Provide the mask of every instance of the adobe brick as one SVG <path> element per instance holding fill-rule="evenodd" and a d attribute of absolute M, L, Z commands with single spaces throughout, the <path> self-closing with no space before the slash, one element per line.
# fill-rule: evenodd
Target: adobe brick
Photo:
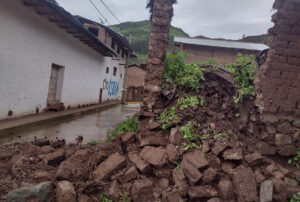
<path fill-rule="evenodd" d="M 300 52 L 299 48 L 298 50 L 295 48 L 289 48 L 284 50 L 284 55 L 286 56 L 299 57 L 300 59 Z"/>
<path fill-rule="evenodd" d="M 293 72 L 282 72 L 282 76 L 283 78 L 292 79 L 296 79 L 297 78 L 297 74 L 296 74 Z"/>
<path fill-rule="evenodd" d="M 281 76 L 281 71 L 276 70 L 272 71 L 273 70 L 267 72 L 267 74 L 268 77 L 280 78 Z"/>
<path fill-rule="evenodd" d="M 298 65 L 300 65 L 300 58 L 298 57 L 294 57 L 290 56 L 289 58 L 288 56 L 288 64 L 292 64 L 293 66 L 293 64 Z"/>

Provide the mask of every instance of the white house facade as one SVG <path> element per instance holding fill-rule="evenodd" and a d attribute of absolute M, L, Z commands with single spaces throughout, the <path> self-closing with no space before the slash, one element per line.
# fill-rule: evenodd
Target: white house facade
<path fill-rule="evenodd" d="M 121 99 L 126 62 L 128 53 L 123 60 L 118 59 L 118 54 L 112 49 L 90 34 L 86 32 L 80 27 L 80 23 L 76 24 L 76 20 L 72 21 L 71 15 L 55 4 L 44 0 L 32 1 L 8 0 L 2 0 L 0 10 L 0 119 L 12 118 L 36 113 L 45 110 L 52 104 L 61 103 L 66 108 L 72 108 L 84 105 L 96 104 L 107 101 Z M 42 2 L 36 8 L 43 10 L 35 10 L 36 2 Z M 64 18 L 69 19 L 64 25 Z"/>

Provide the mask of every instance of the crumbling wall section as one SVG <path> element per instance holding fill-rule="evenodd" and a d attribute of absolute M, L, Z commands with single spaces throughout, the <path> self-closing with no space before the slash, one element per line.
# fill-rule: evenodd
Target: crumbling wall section
<path fill-rule="evenodd" d="M 276 14 L 273 15 L 272 20 L 276 25 L 268 31 L 272 38 L 269 54 L 266 63 L 261 68 L 257 81 L 258 96 L 257 103 L 263 113 L 267 116 L 272 115 L 288 117 L 300 118 L 300 0 L 275 0 L 274 8 L 278 10 Z"/>
<path fill-rule="evenodd" d="M 142 135 L 147 129 L 146 126 L 159 114 L 163 111 L 163 102 L 161 98 L 161 88 L 163 80 L 164 65 L 166 56 L 168 40 L 171 18 L 172 18 L 173 8 L 172 6 L 174 2 L 170 0 L 153 0 L 152 15 L 151 19 L 152 21 L 152 25 L 149 45 L 148 58 L 146 72 L 144 91 L 143 103 L 141 107 L 140 125 L 139 130 Z"/>
<path fill-rule="evenodd" d="M 263 120 L 266 124 L 268 133 L 269 133 L 268 142 L 276 146 L 277 153 L 284 156 L 295 155 L 297 151 L 296 147 L 299 147 L 300 133 L 300 48 L 300 0 L 276 0 L 274 6 L 274 7 L 278 12 L 273 15 L 272 20 L 276 25 L 268 31 L 272 38 L 268 55 L 266 62 L 262 65 L 256 80 L 257 96 L 256 104 L 259 108 L 262 115 Z"/>

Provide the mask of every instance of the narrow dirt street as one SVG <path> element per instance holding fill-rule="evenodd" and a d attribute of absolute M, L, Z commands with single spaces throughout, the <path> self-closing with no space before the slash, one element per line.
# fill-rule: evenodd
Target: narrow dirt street
<path fill-rule="evenodd" d="M 65 139 L 67 144 L 75 143 L 78 136 L 83 136 L 83 143 L 85 144 L 88 142 L 95 140 L 105 140 L 107 136 L 117 125 L 131 117 L 133 117 L 139 110 L 139 104 L 132 104 L 130 105 L 117 105 L 113 107 L 106 109 L 100 111 L 100 112 L 83 115 L 77 115 L 64 119 L 60 119 L 49 122 L 50 123 L 40 124 L 35 127 L 26 129 L 17 129 L 8 133 L 4 135 L 0 135 L 0 145 L 16 143 L 17 142 L 24 142 L 33 141 L 35 137 L 39 139 L 46 137 L 50 140 L 61 139 Z"/>

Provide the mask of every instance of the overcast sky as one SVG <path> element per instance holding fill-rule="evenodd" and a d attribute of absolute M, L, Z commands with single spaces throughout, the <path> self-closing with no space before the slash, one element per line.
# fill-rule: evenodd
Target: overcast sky
<path fill-rule="evenodd" d="M 178 4 L 175 5 L 175 15 L 172 22 L 172 25 L 181 28 L 191 36 L 203 35 L 216 38 L 220 37 L 230 39 L 240 39 L 244 34 L 247 36 L 252 35 L 265 34 L 269 28 L 273 26 L 271 22 L 271 16 L 273 13 L 272 6 L 275 0 L 178 0 Z M 103 0 L 122 22 L 131 21 L 139 21 L 149 19 L 149 11 L 145 9 L 147 0 Z M 102 17 L 88 0 L 56 0 L 60 5 L 73 14 L 77 14 L 90 19 L 100 22 L 99 17 Z M 100 0 L 91 0 L 105 17 L 109 21 L 105 25 L 118 24 L 118 22 L 107 10 L 103 5 Z"/>

